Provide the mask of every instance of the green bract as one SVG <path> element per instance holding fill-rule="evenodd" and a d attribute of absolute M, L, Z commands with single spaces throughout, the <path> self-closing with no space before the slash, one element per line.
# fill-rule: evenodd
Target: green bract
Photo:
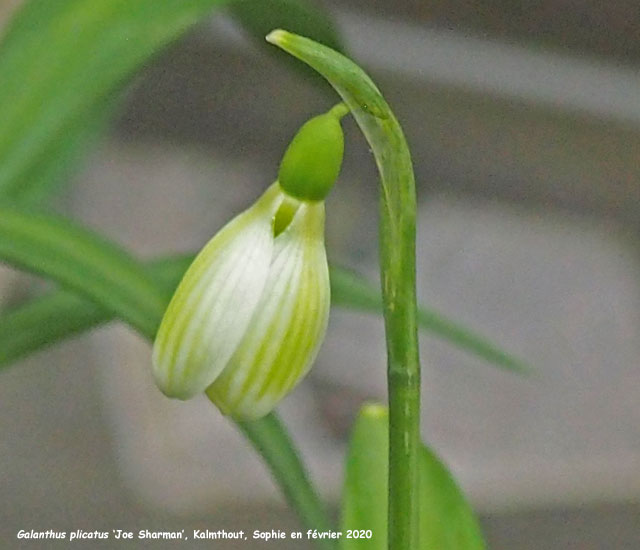
<path fill-rule="evenodd" d="M 270 412 L 281 398 L 294 387 L 311 366 L 326 331 L 330 297 L 328 265 L 324 245 L 324 203 L 292 201 L 276 182 L 247 210 L 228 223 L 202 250 L 184 276 L 165 313 L 155 341 L 153 353 L 154 376 L 159 387 L 167 396 L 187 399 L 206 390 L 209 397 L 224 413 L 243 420 L 260 418 Z"/>
<path fill-rule="evenodd" d="M 291 196 L 302 200 L 319 201 L 324 199 L 333 185 L 340 171 L 343 156 L 344 138 L 339 119 L 349 111 L 344 104 L 339 104 L 326 113 L 312 118 L 303 125 L 293 139 L 286 151 L 280 166 L 278 178 L 283 190 Z"/>

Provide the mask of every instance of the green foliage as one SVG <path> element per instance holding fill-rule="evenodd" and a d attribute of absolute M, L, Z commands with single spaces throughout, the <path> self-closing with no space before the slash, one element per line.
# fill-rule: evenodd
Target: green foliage
<path fill-rule="evenodd" d="M 372 532 L 372 538 L 361 538 L 343 539 L 342 550 L 386 550 L 387 545 L 388 443 L 389 436 L 388 421 L 388 409 L 380 405 L 365 405 L 355 423 L 350 442 L 347 458 L 343 495 L 341 529 L 344 534 L 349 530 Z M 420 542 L 416 550 L 481 550 L 485 548 L 481 532 L 472 511 L 448 470 L 432 451 L 422 444 L 419 451 L 418 461 L 419 487 L 419 520 Z"/>
<path fill-rule="evenodd" d="M 82 323 L 99 323 L 112 316 L 122 319 L 151 340 L 154 336 L 171 295 L 171 290 L 188 265 L 184 258 L 159 262 L 148 269 L 121 249 L 98 236 L 58 217 L 23 212 L 11 207 L 0 207 L 0 259 L 53 280 L 90 300 L 83 301 L 70 292 L 61 292 L 41 298 L 0 319 L 0 345 L 7 346 L 9 352 L 3 351 L 2 356 L 15 356 L 20 347 L 23 352 L 60 335 L 63 330 L 67 333 L 78 331 Z M 277 480 L 288 478 L 283 488 L 305 525 L 314 528 L 325 526 L 328 522 L 296 452 L 281 424 L 273 414 L 258 423 L 244 423 L 239 427 L 249 438 L 259 452 L 268 452 L 265 458 L 269 466 L 275 469 L 286 466 L 287 471 L 272 471 Z M 18 339 L 18 348 L 13 347 L 13 337 L 27 326 L 31 327 Z M 48 327 L 48 323 L 60 324 L 62 328 Z M 68 313 L 69 319 L 60 318 L 63 313 Z M 43 330 L 44 336 L 37 333 L 39 328 Z"/>
<path fill-rule="evenodd" d="M 113 320 L 115 316 L 107 307 L 85 298 L 73 291 L 59 290 L 33 299 L 18 307 L 0 314 L 0 369 L 25 356 Z M 470 330 L 447 319 L 437 312 L 423 306 L 417 311 L 421 328 L 436 335 L 469 352 L 477 355 L 498 366 L 518 371 L 528 368 L 522 361 L 502 351 L 490 342 Z M 382 309 L 380 291 L 357 274 L 349 270 L 333 266 L 330 269 L 332 300 L 334 306 L 374 313 L 379 313 Z M 166 293 L 172 293 L 192 260 L 192 254 L 179 257 L 164 258 L 146 264 L 151 276 L 162 286 Z"/>
<path fill-rule="evenodd" d="M 115 314 L 106 306 L 86 298 L 74 292 L 65 290 L 57 290 L 33 299 L 22 305 L 4 313 L 0 313 L 0 368 L 8 366 L 13 362 L 27 355 L 113 320 Z M 157 284 L 168 293 L 171 293 L 193 259 L 192 255 L 156 260 L 145 265 Z"/>
<path fill-rule="evenodd" d="M 238 423 L 238 427 L 261 455 L 269 467 L 275 480 L 281 488 L 289 502 L 306 524 L 320 531 L 327 531 L 332 530 L 333 526 L 327 519 L 326 511 L 314 495 L 305 470 L 292 442 L 283 426 L 277 417 L 272 414 L 256 421 Z M 325 539 L 317 541 L 318 547 L 328 550 L 336 549 L 335 541 Z"/>
<path fill-rule="evenodd" d="M 339 47 L 340 39 L 332 21 L 321 9 L 303 0 L 263 0 L 259 2 L 235 0 L 60 0 L 50 1 L 30 0 L 14 16 L 0 43 L 0 120 L 2 124 L 0 135 L 0 196 L 30 204 L 39 204 L 67 179 L 106 124 L 118 101 L 122 90 L 140 68 L 186 31 L 221 6 L 230 4 L 236 19 L 264 45 L 263 36 L 277 24 L 284 24 L 326 42 Z"/>
<path fill-rule="evenodd" d="M 222 2 L 214 0 L 195 0 L 164 2 L 159 5 L 149 0 L 133 3 L 116 0 L 60 0 L 56 2 L 26 2 L 10 24 L 0 44 L 0 119 L 4 121 L 0 139 L 0 197 L 5 201 L 40 204 L 71 172 L 112 113 L 120 91 L 134 72 L 160 50 Z M 259 3 L 245 0 L 231 3 L 231 12 L 262 45 L 264 33 L 280 23 L 317 39 L 340 50 L 339 36 L 328 15 L 312 5 L 298 0 L 265 0 Z M 60 307 L 62 322 L 48 328 L 38 326 L 11 340 L 14 344 L 0 351 L 0 356 L 5 360 L 96 324 L 105 313 L 90 312 L 88 302 L 68 294 L 32 304 L 11 317 L 24 328 L 28 319 L 46 318 L 45 312 Z M 419 312 L 419 321 L 423 327 L 497 365 L 514 370 L 526 370 L 526 365 L 489 342 L 432 311 L 424 309 Z M 333 269 L 332 277 L 334 301 L 347 307 L 377 311 L 381 308 L 379 293 L 350 274 Z"/>
<path fill-rule="evenodd" d="M 109 113 L 114 95 L 147 60 L 222 3 L 221 0 L 137 0 L 58 0 L 54 2 L 29 1 L 18 11 L 0 45 L 0 118 L 3 122 L 0 137 L 0 189 L 3 195 L 16 200 L 32 202 L 47 194 L 47 189 L 60 181 L 74 164 L 90 138 L 102 127 Z"/>
<path fill-rule="evenodd" d="M 483 359 L 489 363 L 509 371 L 526 375 L 530 374 L 534 371 L 525 361 L 507 352 L 488 339 L 467 327 L 450 319 L 441 313 L 431 308 L 419 305 L 417 313 L 419 327 L 428 332 L 471 354 Z M 380 312 L 382 308 L 382 300 L 379 290 L 369 284 L 364 283 L 361 276 L 351 271 L 344 269 L 331 268 L 332 299 L 334 303 L 350 309 L 373 312 Z"/>
<path fill-rule="evenodd" d="M 388 411 L 385 407 L 376 405 L 364 405 L 353 427 L 346 459 L 345 477 L 343 487 L 341 529 L 346 536 L 347 530 L 364 531 L 371 531 L 371 537 L 344 539 L 342 546 L 342 550 L 386 550 L 388 546 L 386 528 L 388 512 L 387 498 L 388 494 Z"/>
<path fill-rule="evenodd" d="M 85 230 L 61 218 L 42 214 L 30 214 L 14 208 L 0 206 L 0 258 L 6 262 L 49 278 L 103 306 L 107 311 L 118 316 L 148 338 L 153 338 L 169 298 L 170 294 L 157 285 L 147 270 L 122 249 L 110 243 L 98 235 Z"/>

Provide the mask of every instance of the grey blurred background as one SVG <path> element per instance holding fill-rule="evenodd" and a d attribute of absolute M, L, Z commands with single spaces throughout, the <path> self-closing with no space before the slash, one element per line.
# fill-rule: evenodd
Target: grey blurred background
<path fill-rule="evenodd" d="M 373 76 L 403 125 L 414 156 L 419 195 L 418 285 L 422 301 L 471 326 L 534 365 L 539 375 L 527 380 L 501 371 L 423 334 L 423 436 L 449 464 L 479 513 L 492 549 L 640 549 L 640 167 L 640 6 L 628 0 L 610 2 L 546 0 L 527 5 L 510 2 L 326 1 L 353 55 Z M 261 464 L 238 435 L 205 400 L 176 404 L 159 395 L 149 375 L 149 348 L 127 329 L 114 325 L 46 351 L 3 373 L 0 389 L 0 488 L 5 498 L 0 513 L 2 547 L 55 547 L 55 543 L 17 543 L 18 529 L 102 530 L 121 529 L 293 529 L 298 526 Z M 230 19 L 218 15 L 160 56 L 132 85 L 116 121 L 61 201 L 64 210 L 145 257 L 199 248 L 228 218 L 246 206 L 274 178 L 284 147 L 303 120 L 331 106 L 332 98 L 246 39 Z M 385 398 L 382 324 L 377 318 L 334 310 L 325 347 L 311 375 L 281 407 L 327 500 L 337 510 L 345 443 L 353 416 L 364 399 Z M 376 173 L 371 154 L 352 120 L 345 120 L 347 159 L 328 206 L 327 245 L 331 259 L 376 279 L 377 246 Z M 37 285 L 32 279 L 3 274 L 0 300 L 14 302 Z M 250 544 L 216 543 L 217 548 L 251 548 Z M 151 548 L 175 546 L 155 541 Z M 2 6 L 4 18 L 14 1 Z"/>

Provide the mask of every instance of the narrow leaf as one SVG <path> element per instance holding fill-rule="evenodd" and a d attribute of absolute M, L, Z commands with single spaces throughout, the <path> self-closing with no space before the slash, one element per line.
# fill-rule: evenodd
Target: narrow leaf
<path fill-rule="evenodd" d="M 10 264 L 47 277 L 101 305 L 110 313 L 118 316 L 149 338 L 153 338 L 170 294 L 156 284 L 149 273 L 124 251 L 100 237 L 61 218 L 39 214 L 31 214 L 6 206 L 0 206 L 0 259 Z"/>
<path fill-rule="evenodd" d="M 17 11 L 0 43 L 0 118 L 2 125 L 0 136 L 0 194 L 25 204 L 36 204 L 49 195 L 68 177 L 107 123 L 124 87 L 139 68 L 174 40 L 221 5 L 230 3 L 237 20 L 264 45 L 263 35 L 275 25 L 284 25 L 301 32 L 313 31 L 315 37 L 339 47 L 339 38 L 333 22 L 324 11 L 305 0 L 153 0 L 64 0 L 48 1 L 29 0 Z"/>
<path fill-rule="evenodd" d="M 356 538 L 343 539 L 342 550 L 387 550 L 388 444 L 388 409 L 381 405 L 370 404 L 363 407 L 354 425 L 347 455 L 342 500 L 341 530 L 346 538 L 349 530 L 357 532 Z"/>
<path fill-rule="evenodd" d="M 498 367 L 521 374 L 529 374 L 533 373 L 533 368 L 524 361 L 502 349 L 497 345 L 474 331 L 448 318 L 434 309 L 423 306 L 418 306 L 418 321 L 419 327 L 439 337 L 455 346 L 487 361 Z M 372 285 L 364 281 L 361 276 L 349 270 L 331 267 L 332 300 L 336 305 L 356 310 L 378 312 L 382 311 L 382 302 L 380 292 Z"/>
<path fill-rule="evenodd" d="M 23 305 L 0 314 L 0 369 L 25 356 L 113 320 L 114 314 L 104 307 L 71 291 L 59 290 L 33 299 Z M 161 259 L 147 264 L 151 274 L 159 285 L 170 295 L 191 262 L 192 256 Z"/>
<path fill-rule="evenodd" d="M 54 2 L 27 1 L 14 17 L 0 45 L 0 118 L 2 125 L 0 136 L 0 189 L 3 194 L 18 199 L 38 194 L 24 188 L 32 186 L 52 185 L 64 172 L 61 167 L 70 167 L 86 137 L 94 130 L 101 127 L 112 96 L 144 62 L 211 11 L 222 0 L 171 0 L 160 2 L 153 0 L 58 0 Z"/>
<path fill-rule="evenodd" d="M 36 299 L 0 316 L 0 366 L 6 365 L 31 352 L 87 330 L 114 318 L 113 309 L 106 308 L 96 297 L 96 292 L 116 296 L 123 295 L 122 301 L 126 304 L 129 300 L 127 293 L 120 289 L 116 291 L 91 289 L 80 290 L 75 287 L 75 291 L 57 291 Z M 98 248 L 97 257 L 113 256 L 117 262 L 125 262 L 130 270 L 132 259 L 99 237 L 59 219 L 30 214 L 0 207 L 0 213 L 11 212 L 22 220 L 22 225 L 28 228 L 33 218 L 31 241 L 26 241 L 21 237 L 19 249 L 11 251 L 9 246 L 17 231 L 17 227 L 7 228 L 9 217 L 0 219 L 0 259 L 52 278 L 39 251 L 43 248 L 58 261 L 63 257 L 52 251 L 60 249 L 79 252 L 73 261 L 82 263 L 76 274 L 71 268 L 71 275 L 76 275 L 76 282 L 92 284 L 104 279 L 104 275 L 98 275 L 95 280 L 85 280 L 82 275 L 91 269 L 83 263 L 94 261 L 83 253 L 87 246 Z M 531 369 L 522 361 L 503 351 L 497 346 L 463 326 L 426 307 L 420 307 L 418 313 L 420 327 L 453 344 L 498 366 L 515 371 L 527 372 Z M 330 270 L 333 304 L 341 307 L 377 313 L 381 311 L 381 298 L 378 290 L 354 272 L 333 266 Z M 151 273 L 137 274 L 136 279 L 152 276 L 161 285 L 165 296 L 170 296 L 189 263 L 191 256 L 158 260 L 150 264 Z M 58 242 L 51 247 L 45 240 L 59 238 L 63 239 L 71 233 L 75 236 L 70 243 Z M 64 285 L 75 286 L 71 282 L 61 279 L 59 273 L 55 278 Z M 146 332 L 154 328 L 148 321 L 135 321 L 147 327 Z M 49 231 L 51 226 L 66 227 L 66 231 Z M 77 244 L 76 237 L 85 245 Z M 129 321 L 120 314 L 121 320 Z"/>
<path fill-rule="evenodd" d="M 34 299 L 23 305 L 0 315 L 0 368 L 24 356 L 112 320 L 115 316 L 103 307 L 70 291 L 59 290 Z M 466 328 L 425 307 L 420 307 L 418 313 L 421 328 L 432 333 L 456 346 L 480 357 L 497 366 L 524 373 L 532 371 L 524 362 L 508 354 L 495 345 Z M 333 266 L 330 270 L 333 305 L 350 309 L 377 313 L 381 312 L 381 297 L 375 287 L 353 272 Z M 174 290 L 192 259 L 191 255 L 182 257 L 158 260 L 149 264 L 151 274 L 169 295 Z"/>
<path fill-rule="evenodd" d="M 274 478 L 284 493 L 288 501 L 297 512 L 305 524 L 321 531 L 333 530 L 333 526 L 327 519 L 326 511 L 317 499 L 311 490 L 311 485 L 306 472 L 289 436 L 278 418 L 272 414 L 252 422 L 238 422 L 238 427 L 259 452 L 269 466 Z M 316 540 L 318 547 L 327 550 L 336 550 L 335 541 L 330 539 Z"/>
<path fill-rule="evenodd" d="M 343 539 L 342 550 L 383 550 L 387 548 L 388 409 L 381 405 L 370 404 L 364 406 L 354 426 L 347 457 L 345 480 L 343 492 L 342 531 L 346 534 L 348 530 L 355 531 L 360 538 Z M 485 548 L 481 532 L 472 511 L 450 473 L 432 451 L 422 444 L 419 452 L 420 506 L 420 539 L 419 550 L 481 550 Z"/>

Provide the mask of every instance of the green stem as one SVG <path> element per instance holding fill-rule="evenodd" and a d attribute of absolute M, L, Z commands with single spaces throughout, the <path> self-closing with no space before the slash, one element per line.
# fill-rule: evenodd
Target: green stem
<path fill-rule="evenodd" d="M 418 353 L 415 276 L 415 229 L 416 207 L 414 176 L 407 144 L 398 122 L 373 82 L 357 65 L 337 52 L 303 37 L 277 29 L 268 35 L 267 40 L 310 65 L 330 82 L 350 109 L 372 148 L 381 177 L 380 214 L 381 218 L 380 237 L 381 274 L 388 359 L 388 379 L 390 416 L 389 467 L 389 549 L 394 550 L 412 550 L 418 548 L 418 489 L 417 460 L 419 444 L 420 395 L 420 373 Z"/>
<path fill-rule="evenodd" d="M 330 531 L 334 530 L 325 510 L 313 489 L 302 462 L 295 450 L 294 445 L 278 417 L 271 414 L 259 420 L 250 422 L 239 422 L 237 426 L 260 454 L 269 467 L 274 479 L 284 494 L 287 501 L 297 513 L 300 520 L 305 527 L 322 531 Z M 317 539 L 318 548 L 326 550 L 336 550 L 337 544 L 330 539 Z"/>
<path fill-rule="evenodd" d="M 389 127 L 384 145 L 385 163 L 379 166 L 384 174 L 380 202 L 380 250 L 381 274 L 388 359 L 389 429 L 389 548 L 394 550 L 418 548 L 418 514 L 419 502 L 417 469 L 418 463 L 420 408 L 420 369 L 417 332 L 415 270 L 416 200 L 412 166 L 406 142 L 395 117 L 391 117 L 381 123 Z"/>

